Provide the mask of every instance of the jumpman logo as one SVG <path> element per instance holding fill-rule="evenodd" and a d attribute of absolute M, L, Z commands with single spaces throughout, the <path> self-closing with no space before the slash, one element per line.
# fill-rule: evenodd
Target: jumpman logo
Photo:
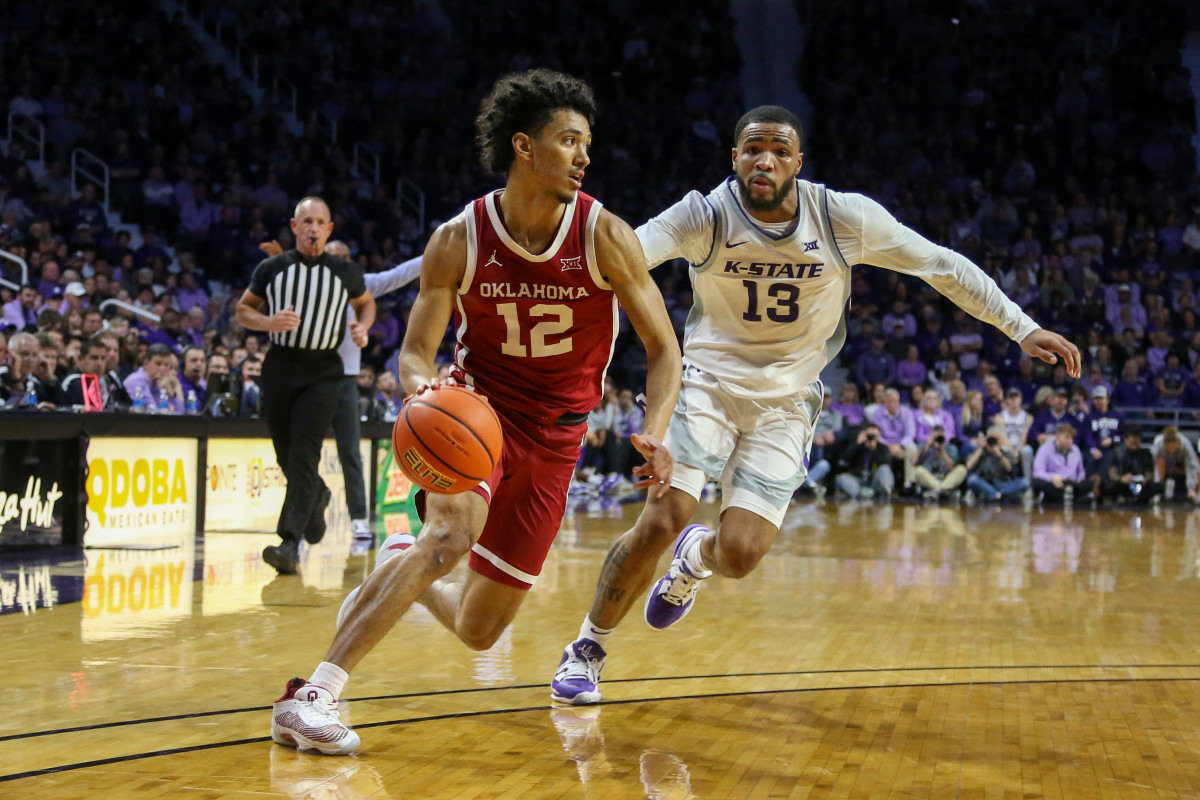
<path fill-rule="evenodd" d="M 497 251 L 493 250 L 488 262 L 485 263 L 485 267 L 493 265 L 499 266 L 503 266 L 501 262 L 497 258 Z"/>

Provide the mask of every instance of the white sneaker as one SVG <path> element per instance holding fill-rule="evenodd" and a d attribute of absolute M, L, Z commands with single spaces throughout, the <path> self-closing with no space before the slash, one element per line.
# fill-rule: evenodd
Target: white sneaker
<path fill-rule="evenodd" d="M 644 613 L 647 623 L 657 629 L 665 629 L 679 621 L 689 613 L 693 606 L 695 597 L 704 580 L 713 574 L 701 565 L 690 564 L 685 554 L 694 543 L 711 531 L 705 525 L 693 524 L 684 528 L 677 538 L 673 552 L 673 558 L 668 573 L 652 587 L 646 601 Z"/>
<path fill-rule="evenodd" d="M 565 648 L 551 685 L 551 697 L 556 702 L 574 705 L 590 705 L 599 703 L 601 695 L 598 685 L 606 657 L 605 649 L 593 640 L 584 638 L 574 641 Z"/>
<path fill-rule="evenodd" d="M 284 696 L 274 702 L 271 729 L 271 737 L 276 743 L 301 750 L 316 750 L 327 755 L 349 755 L 360 745 L 360 738 L 356 733 L 340 722 L 336 699 L 331 698 L 327 690 L 319 687 L 307 687 L 306 681 L 297 677 L 288 682 Z"/>
<path fill-rule="evenodd" d="M 407 533 L 398 533 L 388 537 L 378 551 L 376 558 L 375 569 L 391 558 L 399 555 L 414 544 L 417 538 Z M 361 585 L 352 590 L 345 598 L 339 610 L 336 621 L 336 628 L 340 629 L 348 612 L 354 604 L 361 589 Z"/>
<path fill-rule="evenodd" d="M 366 519 L 353 519 L 351 523 L 353 537 L 350 550 L 350 555 L 355 556 L 364 555 L 370 551 L 375 544 L 375 539 L 369 523 Z"/>

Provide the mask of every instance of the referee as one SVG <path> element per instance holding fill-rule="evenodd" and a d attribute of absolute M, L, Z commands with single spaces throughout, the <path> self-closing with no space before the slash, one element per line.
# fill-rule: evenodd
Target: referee
<path fill-rule="evenodd" d="M 361 346 L 353 339 L 349 324 L 346 333 L 337 350 L 344 364 L 344 376 L 340 384 L 338 404 L 333 421 L 333 428 L 344 479 L 353 537 L 350 555 L 362 555 L 374 548 L 375 540 L 370 528 L 362 460 L 360 452 L 361 433 L 359 399 L 357 380 L 361 364 Z M 373 297 L 379 298 L 406 285 L 419 277 L 422 259 L 419 255 L 381 273 L 371 273 L 364 276 L 367 290 Z M 326 243 L 325 252 L 338 258 L 350 259 L 350 250 L 344 242 L 334 240 Z M 258 248 L 270 256 L 282 254 L 282 247 L 275 241 L 261 243 Z M 347 308 L 348 317 L 352 312 Z"/>
<path fill-rule="evenodd" d="M 337 351 L 347 325 L 347 304 L 355 309 L 358 321 L 348 324 L 352 339 L 361 346 L 367 343 L 367 331 L 374 321 L 375 302 L 366 290 L 363 271 L 359 265 L 323 252 L 333 228 L 329 207 L 321 198 L 309 196 L 298 202 L 290 225 L 297 247 L 260 262 L 235 310 L 238 323 L 247 329 L 269 331 L 271 342 L 262 370 L 262 403 L 278 461 L 289 483 L 277 528 L 282 543 L 264 548 L 263 559 L 283 575 L 297 572 L 299 537 L 315 544 L 325 533 L 324 515 L 331 492 L 320 479 L 317 469 L 324 433 L 329 429 L 336 409 L 343 366 Z"/>

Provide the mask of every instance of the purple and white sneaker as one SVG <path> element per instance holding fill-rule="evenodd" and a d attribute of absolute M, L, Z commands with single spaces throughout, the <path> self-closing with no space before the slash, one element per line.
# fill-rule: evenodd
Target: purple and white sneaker
<path fill-rule="evenodd" d="M 668 628 L 685 617 L 694 605 L 694 599 L 702 581 L 711 575 L 711 570 L 689 566 L 683 554 L 698 540 L 711 530 L 703 525 L 696 524 L 686 527 L 676 540 L 673 559 L 667 575 L 659 579 L 651 589 L 645 605 L 645 618 L 648 624 L 657 629 Z"/>
<path fill-rule="evenodd" d="M 575 641 L 566 647 L 559 665 L 551 684 L 551 696 L 554 701 L 574 705 L 589 705 L 599 703 L 601 695 L 598 685 L 606 656 L 605 650 L 593 640 L 584 638 Z"/>

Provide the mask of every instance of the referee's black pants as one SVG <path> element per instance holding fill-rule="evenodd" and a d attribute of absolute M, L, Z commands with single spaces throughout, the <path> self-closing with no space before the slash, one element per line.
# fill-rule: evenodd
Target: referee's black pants
<path fill-rule="evenodd" d="M 331 424 L 336 410 L 340 383 L 344 372 L 341 358 L 335 350 L 314 351 L 276 346 L 268 351 L 262 367 L 262 409 L 267 421 L 278 462 L 288 481 L 285 499 L 277 527 L 279 537 L 300 542 L 323 485 L 318 473 L 318 467 L 323 439 Z"/>
<path fill-rule="evenodd" d="M 342 377 L 339 386 L 337 407 L 333 420 L 333 429 L 345 483 L 348 510 L 351 519 L 367 519 L 367 504 L 361 450 L 361 434 L 359 396 L 356 374 Z"/>

